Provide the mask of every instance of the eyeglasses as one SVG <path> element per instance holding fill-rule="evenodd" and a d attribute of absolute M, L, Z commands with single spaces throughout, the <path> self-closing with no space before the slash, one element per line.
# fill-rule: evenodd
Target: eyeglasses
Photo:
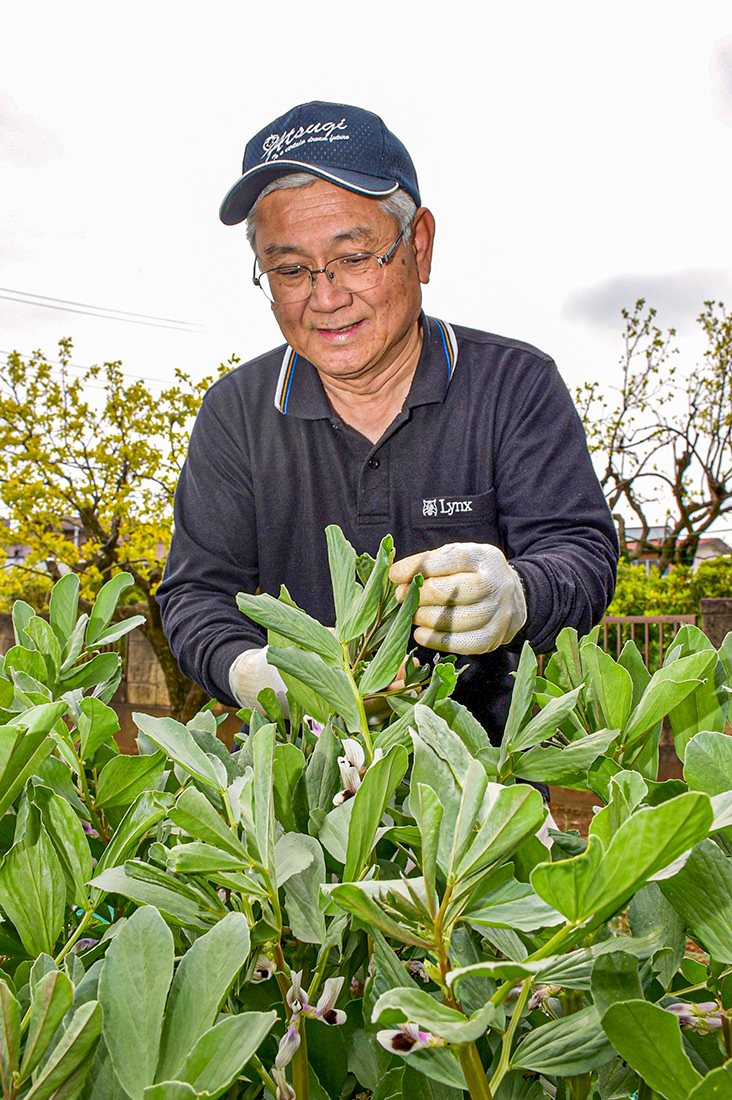
<path fill-rule="evenodd" d="M 356 293 L 374 288 L 381 280 L 384 266 L 391 260 L 403 236 L 403 231 L 384 255 L 379 256 L 371 252 L 362 252 L 333 258 L 321 269 L 310 269 L 303 265 L 284 265 L 257 274 L 257 262 L 255 258 L 253 277 L 254 285 L 260 287 L 269 301 L 278 304 L 289 304 L 306 300 L 311 295 L 316 275 L 324 273 L 335 288 L 343 291 Z"/>

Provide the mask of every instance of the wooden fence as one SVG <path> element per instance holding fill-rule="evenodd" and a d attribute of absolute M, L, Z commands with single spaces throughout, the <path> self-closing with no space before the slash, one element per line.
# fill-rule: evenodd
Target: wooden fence
<path fill-rule="evenodd" d="M 598 645 L 617 660 L 625 643 L 629 640 L 634 641 L 640 651 L 646 665 L 652 672 L 662 664 L 664 656 L 680 627 L 686 624 L 696 625 L 697 617 L 693 615 L 652 615 L 648 616 L 607 616 L 601 621 Z"/>

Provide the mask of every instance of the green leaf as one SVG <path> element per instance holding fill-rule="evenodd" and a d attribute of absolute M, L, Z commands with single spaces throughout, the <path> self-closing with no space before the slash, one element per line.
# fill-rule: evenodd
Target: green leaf
<path fill-rule="evenodd" d="M 37 649 L 43 656 L 46 662 L 47 678 L 56 678 L 61 664 L 61 650 L 59 642 L 49 623 L 36 615 L 29 623 L 26 629 L 27 634 L 33 639 Z"/>
<path fill-rule="evenodd" d="M 123 863 L 133 855 L 142 839 L 166 814 L 167 797 L 145 792 L 138 797 L 125 813 L 96 866 L 97 878 L 106 870 Z M 92 905 L 96 908 L 104 895 L 105 889 L 94 888 L 90 895 Z"/>
<path fill-rule="evenodd" d="M 688 741 L 701 730 L 723 733 L 729 704 L 729 696 L 725 689 L 727 678 L 722 661 L 717 659 L 706 681 L 669 713 L 669 721 L 672 728 L 677 755 L 683 760 Z M 715 652 L 713 645 L 697 627 L 686 626 L 683 636 L 683 644 L 677 645 L 680 639 L 676 636 L 669 658 L 678 652 L 684 656 L 696 652 Z"/>
<path fill-rule="evenodd" d="M 509 787 L 498 788 L 486 817 L 455 870 L 456 878 L 456 894 L 464 892 L 466 881 L 483 872 L 490 866 L 506 858 L 527 838 L 534 835 L 541 825 L 545 816 L 542 797 L 536 789 L 519 783 Z"/>
<path fill-rule="evenodd" d="M 350 613 L 339 626 L 339 636 L 342 642 L 348 642 L 360 636 L 371 626 L 378 612 L 383 590 L 388 581 L 388 570 L 394 555 L 393 538 L 389 534 L 382 539 L 373 567 L 364 586 Z"/>
<path fill-rule="evenodd" d="M 99 775 L 95 803 L 98 807 L 108 808 L 129 805 L 137 796 L 145 791 L 159 789 L 167 759 L 166 752 L 160 751 L 151 755 L 139 756 L 118 756 L 109 761 L 103 768 Z"/>
<path fill-rule="evenodd" d="M 67 709 L 65 701 L 38 705 L 17 716 L 13 725 L 0 726 L 0 817 L 10 807 L 30 776 L 35 773 L 54 748 L 50 733 L 56 723 Z"/>
<path fill-rule="evenodd" d="M 189 730 L 181 723 L 166 717 L 154 717 L 143 713 L 135 712 L 132 716 L 133 720 L 142 733 L 192 775 L 211 788 L 218 791 L 222 789 L 216 770 L 207 755 L 199 747 Z"/>
<path fill-rule="evenodd" d="M 340 628 L 349 615 L 362 590 L 356 583 L 356 551 L 337 525 L 329 525 L 325 529 L 329 567 L 336 615 L 336 633 L 341 641 L 351 640 L 342 636 Z"/>
<path fill-rule="evenodd" d="M 54 947 L 62 928 L 65 914 L 66 888 L 63 872 L 53 845 L 41 823 L 38 809 L 32 806 L 28 814 L 25 834 L 6 854 L 0 866 L 0 896 L 3 908 L 14 925 L 28 953 L 33 956 L 43 953 L 53 955 Z"/>
<path fill-rule="evenodd" d="M 200 1100 L 201 1095 L 188 1083 L 177 1081 L 167 1081 L 146 1087 L 143 1093 L 143 1100 Z"/>
<path fill-rule="evenodd" d="M 96 597 L 89 620 L 86 636 L 87 647 L 99 644 L 99 640 L 105 632 L 117 607 L 119 599 L 123 591 L 133 585 L 134 581 L 131 575 L 126 573 L 118 573 L 103 585 Z"/>
<path fill-rule="evenodd" d="M 326 881 L 325 863 L 322 849 L 317 839 L 296 833 L 299 846 L 305 849 L 311 858 L 309 862 L 303 869 L 287 878 L 285 882 L 285 905 L 288 923 L 296 940 L 300 942 L 322 944 L 326 937 L 325 917 L 320 907 L 320 885 Z M 278 883 L 284 881 L 278 866 Z"/>
<path fill-rule="evenodd" d="M 295 831 L 297 827 L 293 810 L 294 793 L 305 766 L 305 758 L 301 750 L 293 744 L 277 744 L 274 750 L 273 787 L 275 814 L 278 821 L 289 831 Z"/>
<path fill-rule="evenodd" d="M 16 645 L 21 646 L 27 645 L 28 648 L 32 649 L 34 644 L 30 638 L 26 633 L 26 629 L 29 623 L 35 615 L 35 611 L 29 604 L 22 600 L 16 600 L 13 605 L 11 614 Z"/>
<path fill-rule="evenodd" d="M 534 705 L 534 690 L 536 683 L 538 663 L 535 656 L 528 642 L 523 645 L 512 691 L 510 708 L 503 735 L 501 747 L 501 758 L 505 759 L 509 748 L 516 740 L 520 731 L 529 719 Z"/>
<path fill-rule="evenodd" d="M 12 1075 L 18 1071 L 20 1055 L 21 1031 L 21 1015 L 20 1004 L 8 985 L 4 980 L 0 979 L 0 1085 L 5 1096 L 10 1095 L 12 1091 Z"/>
<path fill-rule="evenodd" d="M 134 901 L 139 905 L 154 907 L 167 917 L 170 922 L 194 931 L 207 931 L 216 914 L 209 903 L 204 906 L 202 896 L 191 895 L 192 890 L 174 876 L 157 870 L 149 865 L 127 862 L 122 866 L 111 867 L 93 877 L 89 885 L 103 893 L 119 894 Z"/>
<path fill-rule="evenodd" d="M 524 753 L 515 761 L 514 768 L 515 774 L 524 779 L 563 787 L 569 789 L 587 790 L 588 771 L 596 759 L 605 753 L 617 736 L 617 729 L 598 731 L 581 738 L 561 748 L 545 747 L 536 746 Z"/>
<path fill-rule="evenodd" d="M 690 1092 L 703 1080 L 685 1053 L 678 1021 L 674 1014 L 644 1000 L 632 1000 L 617 1003 L 607 1009 L 602 1018 L 602 1026 L 615 1049 L 649 1086 L 668 1100 L 689 1100 Z"/>
<path fill-rule="evenodd" d="M 212 873 L 219 871 L 241 872 L 244 868 L 241 858 L 210 844 L 196 841 L 179 844 L 169 850 L 169 866 L 181 874 Z"/>
<path fill-rule="evenodd" d="M 170 819 L 192 836 L 232 854 L 247 865 L 251 865 L 251 860 L 245 848 L 234 833 L 226 824 L 202 793 L 190 786 L 180 796 L 175 805 L 169 812 Z"/>
<path fill-rule="evenodd" d="M 113 644 L 146 622 L 146 617 L 143 615 L 134 615 L 126 618 L 119 622 L 113 624 L 106 629 L 103 634 L 100 635 L 95 639 L 94 646 L 105 646 Z"/>
<path fill-rule="evenodd" d="M 222 1019 L 201 1036 L 185 1059 L 181 1075 L 184 1080 L 190 1083 L 199 1094 L 218 1096 L 229 1087 L 266 1037 L 277 1019 L 276 1011 L 268 1012 L 245 1012 Z"/>
<path fill-rule="evenodd" d="M 697 1086 L 689 1094 L 688 1100 L 730 1100 L 732 1096 L 732 1061 L 727 1061 L 724 1065 L 709 1072 Z"/>
<path fill-rule="evenodd" d="M 60 646 L 64 647 L 73 633 L 77 622 L 79 590 L 79 576 L 74 573 L 68 573 L 55 583 L 52 589 L 49 604 L 50 624 Z"/>
<path fill-rule="evenodd" d="M 24 1048 L 20 1074 L 21 1080 L 26 1080 L 35 1069 L 46 1051 L 56 1031 L 73 1002 L 73 987 L 67 975 L 60 970 L 53 970 L 43 976 L 39 982 L 31 985 L 30 1019 Z"/>
<path fill-rule="evenodd" d="M 372 1023 L 384 1026 L 395 1025 L 404 1022 L 416 1022 L 423 1028 L 450 1042 L 459 1044 L 473 1042 L 485 1033 L 487 1029 L 498 1025 L 498 1011 L 490 1002 L 469 1017 L 437 1000 L 425 991 L 417 988 L 400 987 L 386 992 L 379 997 L 372 1011 Z"/>
<path fill-rule="evenodd" d="M 10 673 L 24 673 L 30 676 L 35 680 L 43 684 L 48 677 L 48 669 L 41 653 L 34 649 L 17 646 L 9 649 L 5 655 L 4 667 L 6 676 Z"/>
<path fill-rule="evenodd" d="M 684 867 L 673 877 L 659 884 L 662 893 L 691 930 L 693 937 L 708 950 L 717 962 L 732 963 L 732 863 L 712 841 L 704 841 L 692 851 Z"/>
<path fill-rule="evenodd" d="M 658 971 L 658 979 L 664 989 L 668 989 L 683 960 L 686 943 L 686 925 L 678 914 L 664 896 L 658 883 L 650 883 L 634 896 L 628 908 L 628 921 L 634 937 L 642 937 L 658 931 L 662 937 L 662 945 L 654 956 L 653 963 L 654 969 Z"/>
<path fill-rule="evenodd" d="M 433 789 L 423 784 L 418 784 L 416 790 L 417 798 L 411 800 L 412 808 L 420 830 L 422 851 L 421 865 L 425 882 L 425 888 L 431 915 L 436 916 L 438 909 L 436 890 L 436 877 L 440 827 L 444 811 L 443 807 Z"/>
<path fill-rule="evenodd" d="M 109 681 L 118 674 L 122 661 L 117 653 L 100 653 L 89 661 L 60 674 L 60 680 L 61 686 L 65 692 L 77 689 L 82 690 L 96 687 Z"/>
<path fill-rule="evenodd" d="M 510 863 L 488 879 L 485 894 L 481 886 L 475 890 L 468 905 L 462 912 L 462 919 L 473 926 L 484 927 L 501 927 L 512 928 L 518 931 L 530 931 L 563 923 L 564 918 L 537 895 L 528 883 L 517 881 L 510 873 L 511 867 Z"/>
<path fill-rule="evenodd" d="M 83 698 L 80 703 L 80 710 L 77 721 L 77 726 L 80 737 L 80 755 L 82 760 L 88 760 L 99 747 L 112 739 L 120 728 L 119 720 L 114 710 L 99 699 L 93 696 Z"/>
<path fill-rule="evenodd" d="M 409 761 L 406 749 L 396 745 L 386 756 L 370 765 L 355 796 L 348 837 L 347 857 L 344 873 L 344 881 L 355 881 L 361 876 L 369 858 L 385 809 L 394 792 L 406 773 Z"/>
<path fill-rule="evenodd" d="M 308 761 L 304 776 L 304 782 L 308 807 L 311 810 L 318 808 L 328 812 L 332 809 L 334 796 L 340 787 L 340 771 L 336 760 L 342 752 L 342 745 L 340 740 L 334 733 L 330 725 L 326 725 L 320 734 L 314 749 Z"/>
<path fill-rule="evenodd" d="M 643 991 L 640 980 L 638 959 L 631 954 L 621 951 L 613 951 L 598 957 L 593 966 L 591 982 L 592 1000 L 600 1016 L 613 1004 L 619 1001 L 643 1000 Z"/>
<path fill-rule="evenodd" d="M 251 735 L 253 767 L 254 771 L 253 806 L 256 844 L 261 864 L 267 871 L 272 882 L 276 882 L 275 845 L 274 833 L 275 827 L 273 789 L 273 776 L 275 733 L 275 727 L 269 724 L 262 727 Z"/>
<path fill-rule="evenodd" d="M 633 681 L 629 672 L 596 645 L 586 642 L 581 649 L 581 661 L 587 677 L 587 695 L 597 708 L 602 724 L 611 730 L 617 731 L 624 728 L 629 716 L 632 704 Z"/>
<path fill-rule="evenodd" d="M 268 594 L 251 595 L 244 593 L 238 593 L 236 599 L 239 609 L 252 620 L 267 629 L 271 630 L 319 656 L 330 665 L 341 666 L 343 661 L 343 653 L 340 643 L 328 629 L 303 611 L 287 603 Z"/>
<path fill-rule="evenodd" d="M 568 1016 L 563 1017 L 536 1028 L 524 1037 L 511 1059 L 512 1067 L 540 1073 L 568 1076 L 587 1073 L 608 1061 L 612 1056 L 613 1051 L 603 1031 L 597 1011 L 594 1005 Z"/>
<path fill-rule="evenodd" d="M 154 1083 L 167 997 L 173 975 L 174 948 L 172 934 L 156 909 L 146 906 L 133 913 L 109 945 L 99 979 L 99 997 L 104 1013 L 104 1037 L 117 1077 L 132 1100 L 141 1100 L 146 1086 Z"/>
<path fill-rule="evenodd" d="M 693 692 L 699 688 L 701 679 L 708 673 L 715 663 L 716 655 L 714 651 L 693 654 L 675 661 L 658 670 L 652 677 L 640 701 L 632 713 L 624 732 L 624 741 L 627 747 L 640 741 L 645 733 L 659 722 Z"/>
<path fill-rule="evenodd" d="M 198 938 L 185 954 L 176 971 L 170 991 L 162 1033 L 157 1078 L 162 1081 L 180 1078 L 180 1071 L 188 1053 L 205 1032 L 212 1026 L 241 969 L 246 963 L 250 948 L 249 928 L 245 915 L 231 911 L 208 932 Z"/>
<path fill-rule="evenodd" d="M 583 922 L 590 918 L 607 919 L 650 878 L 668 866 L 707 835 L 713 816 L 707 796 L 689 792 L 657 806 L 641 809 L 622 824 L 606 850 L 596 834 L 590 836 L 587 850 L 576 858 L 536 866 L 531 875 L 531 883 L 537 893 L 569 920 Z"/>
<path fill-rule="evenodd" d="M 691 789 L 705 792 L 710 795 L 724 794 L 732 788 L 732 740 L 721 732 L 703 731 L 696 734 L 687 744 L 684 762 L 684 778 Z"/>
<path fill-rule="evenodd" d="M 517 731 L 512 741 L 508 742 L 504 736 L 504 743 L 507 753 L 511 754 L 531 747 L 554 736 L 557 730 L 575 707 L 582 688 L 578 688 L 560 697 L 551 699 L 543 708 L 524 728 Z"/>
<path fill-rule="evenodd" d="M 328 664 L 315 653 L 302 650 L 295 647 L 281 648 L 270 646 L 268 653 L 268 662 L 284 672 L 301 681 L 328 702 L 335 712 L 344 718 L 350 731 L 360 731 L 360 715 L 352 684 L 343 669 Z"/>
<path fill-rule="evenodd" d="M 412 580 L 404 600 L 390 626 L 387 634 L 372 660 L 368 664 L 359 681 L 359 690 L 363 696 L 379 691 L 388 686 L 395 678 L 404 660 L 411 635 L 413 616 L 419 601 L 419 590 L 423 582 L 421 576 L 417 575 Z"/>
<path fill-rule="evenodd" d="M 74 1014 L 63 1035 L 44 1065 L 31 1090 L 25 1095 L 24 1100 L 47 1100 L 78 1095 L 78 1089 L 85 1078 L 92 1061 L 93 1053 L 100 1036 L 102 1025 L 102 1011 L 98 1002 L 93 1000 L 82 1004 Z M 65 1091 L 63 1087 L 72 1082 L 70 1091 Z"/>
<path fill-rule="evenodd" d="M 329 892 L 329 896 L 340 906 L 348 912 L 354 915 L 368 927 L 373 926 L 397 941 L 429 949 L 431 944 L 410 931 L 405 925 L 401 925 L 383 911 L 381 907 L 356 884 L 345 883 L 334 886 Z"/>
<path fill-rule="evenodd" d="M 46 786 L 38 785 L 33 790 L 33 801 L 39 808 L 43 824 L 56 852 L 66 881 L 68 901 L 85 910 L 88 904 L 88 892 L 86 884 L 93 874 L 92 858 L 87 838 L 76 812 L 66 800 Z"/>

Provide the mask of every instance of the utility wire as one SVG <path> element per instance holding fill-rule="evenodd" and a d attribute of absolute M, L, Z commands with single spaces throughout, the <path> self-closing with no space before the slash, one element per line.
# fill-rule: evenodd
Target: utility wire
<path fill-rule="evenodd" d="M 0 298 L 22 304 L 53 309 L 106 319 L 155 327 L 170 328 L 191 332 L 200 332 L 204 329 L 200 324 L 149 315 L 144 315 L 125 311 L 94 306 L 83 303 L 35 294 L 8 288 L 0 288 Z"/>

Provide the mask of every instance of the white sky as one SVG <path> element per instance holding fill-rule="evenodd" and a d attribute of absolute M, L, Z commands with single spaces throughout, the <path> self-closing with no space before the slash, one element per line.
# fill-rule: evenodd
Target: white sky
<path fill-rule="evenodd" d="M 570 386 L 593 377 L 609 382 L 621 352 L 621 307 L 644 295 L 658 307 L 660 323 L 678 327 L 696 358 L 692 324 L 707 296 L 732 302 L 732 7 L 728 0 L 674 6 L 666 0 L 623 0 L 601 5 L 586 0 L 412 2 L 315 6 L 293 0 L 265 3 L 134 0 L 121 4 L 29 0 L 4 7 L 0 22 L 0 288 L 201 324 L 197 333 L 151 327 L 0 300 L 0 349 L 56 351 L 58 337 L 71 335 L 79 364 L 119 358 L 130 375 L 167 380 L 178 365 L 200 378 L 234 353 L 246 360 L 281 341 L 265 300 L 250 282 L 251 258 L 242 227 L 226 228 L 217 221 L 220 200 L 238 176 L 245 143 L 255 132 L 296 103 L 317 98 L 357 104 L 377 112 L 409 148 L 417 167 L 424 202 L 436 215 L 438 232 L 432 283 L 425 290 L 425 309 L 445 319 L 525 339 L 553 355 Z"/>

